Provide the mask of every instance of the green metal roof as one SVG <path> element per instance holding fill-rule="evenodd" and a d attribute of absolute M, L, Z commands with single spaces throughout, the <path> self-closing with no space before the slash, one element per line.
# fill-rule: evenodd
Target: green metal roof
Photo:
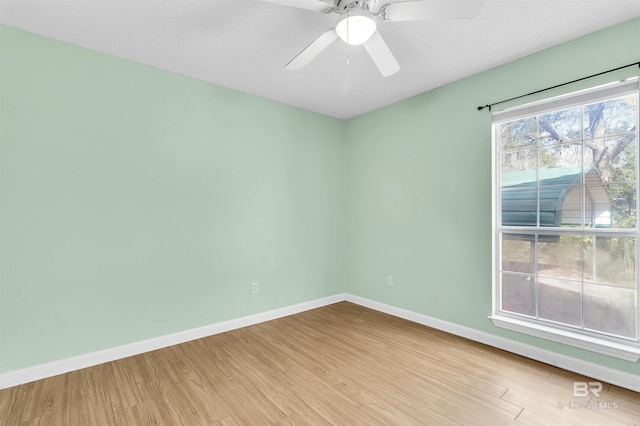
<path fill-rule="evenodd" d="M 540 185 L 569 185 L 574 184 L 579 181 L 581 174 L 581 167 L 565 167 L 563 168 L 557 168 L 539 169 L 538 171 L 540 178 Z M 528 170 L 524 171 L 520 171 L 503 173 L 501 176 L 502 189 L 532 186 L 536 186 L 536 170 Z M 584 171 L 588 173 L 591 167 Z"/>
<path fill-rule="evenodd" d="M 502 192 L 502 226 L 537 226 L 537 202 L 538 192 L 537 177 L 539 181 L 540 201 L 540 227 L 559 227 L 564 224 L 577 224 L 574 210 L 572 216 L 568 214 L 563 215 L 563 208 L 565 200 L 571 191 L 580 187 L 575 185 L 581 183 L 582 171 L 580 167 L 566 167 L 560 168 L 539 169 L 536 177 L 536 170 L 506 172 L 501 175 Z M 596 169 L 589 166 L 585 170 L 585 178 L 588 174 L 591 183 L 597 182 L 596 186 L 591 185 L 587 187 L 588 196 L 591 200 L 596 198 L 595 202 L 601 211 L 610 209 L 610 204 L 600 176 Z M 602 223 L 596 226 L 610 226 L 610 224 Z"/>
<path fill-rule="evenodd" d="M 537 226 L 537 181 L 536 170 L 509 172 L 501 174 L 502 192 L 502 226 Z M 565 196 L 575 183 L 580 182 L 581 168 L 554 168 L 552 169 L 539 169 L 540 189 L 540 226 L 551 227 L 561 227 L 562 215 L 562 206 Z"/>

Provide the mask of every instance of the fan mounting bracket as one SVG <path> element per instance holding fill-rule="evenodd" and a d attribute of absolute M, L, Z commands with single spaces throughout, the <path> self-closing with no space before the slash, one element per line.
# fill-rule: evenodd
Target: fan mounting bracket
<path fill-rule="evenodd" d="M 359 8 L 371 12 L 375 8 L 377 0 L 335 0 L 335 12 L 342 15 L 350 12 L 351 10 Z"/>

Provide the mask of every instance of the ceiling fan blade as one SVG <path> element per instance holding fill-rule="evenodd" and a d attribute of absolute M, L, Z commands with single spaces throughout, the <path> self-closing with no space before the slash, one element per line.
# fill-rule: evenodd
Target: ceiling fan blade
<path fill-rule="evenodd" d="M 318 0 L 262 0 L 260 1 L 271 3 L 304 9 L 319 12 L 328 12 L 333 9 L 333 5 L 329 4 L 326 2 Z"/>
<path fill-rule="evenodd" d="M 338 38 L 335 29 L 330 29 L 321 35 L 316 39 L 285 66 L 286 69 L 292 71 L 297 71 L 301 69 L 313 60 L 318 55 Z"/>
<path fill-rule="evenodd" d="M 367 42 L 364 43 L 364 47 L 382 75 L 385 77 L 389 76 L 399 71 L 400 67 L 392 53 L 380 34 L 376 31 Z"/>
<path fill-rule="evenodd" d="M 381 8 L 381 17 L 386 20 L 394 22 L 403 21 L 429 20 L 444 19 L 470 19 L 477 16 L 482 8 L 483 4 L 483 0 L 416 0 L 389 4 Z"/>

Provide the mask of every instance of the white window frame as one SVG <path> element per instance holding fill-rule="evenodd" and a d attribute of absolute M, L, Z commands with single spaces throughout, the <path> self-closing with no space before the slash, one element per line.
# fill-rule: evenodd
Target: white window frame
<path fill-rule="evenodd" d="M 636 198 L 636 230 L 613 230 L 589 229 L 595 234 L 607 236 L 632 236 L 636 238 L 636 339 L 626 339 L 555 324 L 508 313 L 501 310 L 500 277 L 501 263 L 500 240 L 503 230 L 513 231 L 553 233 L 555 229 L 564 234 L 565 228 L 561 232 L 558 228 L 540 227 L 503 227 L 501 218 L 500 151 L 496 128 L 501 123 L 538 115 L 548 112 L 630 94 L 636 94 L 636 116 L 640 116 L 638 105 L 638 77 L 629 79 L 568 94 L 492 113 L 492 256 L 493 260 L 492 271 L 492 313 L 489 317 L 495 326 L 618 358 L 636 363 L 640 357 L 640 202 L 640 196 Z M 640 159 L 638 149 L 638 134 L 640 130 L 640 119 L 636 124 L 636 158 Z M 636 163 L 636 188 L 640 188 L 640 167 Z"/>

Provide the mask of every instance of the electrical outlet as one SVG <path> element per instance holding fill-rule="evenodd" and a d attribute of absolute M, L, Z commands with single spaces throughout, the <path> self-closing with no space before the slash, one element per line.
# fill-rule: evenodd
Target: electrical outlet
<path fill-rule="evenodd" d="M 393 276 L 387 276 L 387 286 L 389 287 L 393 287 L 394 285 L 394 280 Z"/>
<path fill-rule="evenodd" d="M 259 290 L 258 284 L 257 282 L 253 282 L 251 285 L 251 294 L 253 295 L 258 294 Z"/>

